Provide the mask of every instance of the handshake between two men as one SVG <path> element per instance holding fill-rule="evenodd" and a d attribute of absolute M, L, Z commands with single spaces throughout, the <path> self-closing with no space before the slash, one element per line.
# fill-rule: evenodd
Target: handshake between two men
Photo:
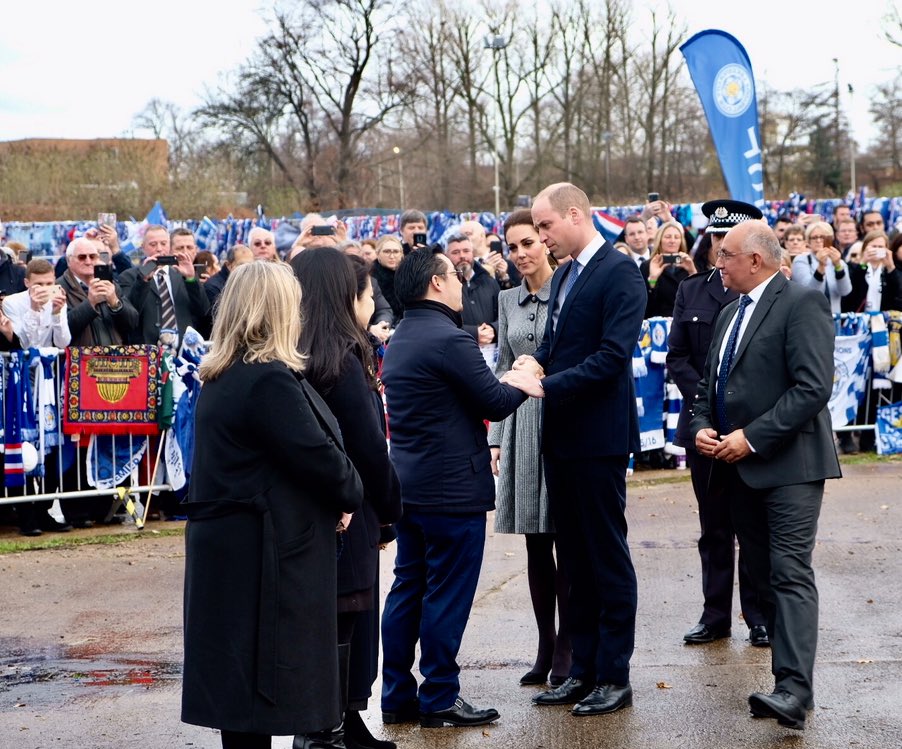
<path fill-rule="evenodd" d="M 520 355 L 514 363 L 512 368 L 501 377 L 501 382 L 515 387 L 530 396 L 538 398 L 544 397 L 544 391 L 541 381 L 545 374 L 543 368 L 534 357 L 527 355 Z"/>

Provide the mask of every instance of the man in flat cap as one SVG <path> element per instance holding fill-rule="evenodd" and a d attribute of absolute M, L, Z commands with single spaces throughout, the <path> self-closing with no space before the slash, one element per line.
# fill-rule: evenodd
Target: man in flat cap
<path fill-rule="evenodd" d="M 707 266 L 714 269 L 697 273 L 685 279 L 678 288 L 673 314 L 666 365 L 683 397 L 675 441 L 676 445 L 684 447 L 699 510 L 701 533 L 698 543 L 702 569 L 703 609 L 699 622 L 685 634 L 684 641 L 695 646 L 731 636 L 731 628 L 736 542 L 728 504 L 720 494 L 708 491 L 712 460 L 695 451 L 694 435 L 689 428 L 693 404 L 718 316 L 723 308 L 739 296 L 737 291 L 725 288 L 720 271 L 714 266 L 725 235 L 734 226 L 744 221 L 762 219 L 762 212 L 753 205 L 734 200 L 714 200 L 703 204 L 702 209 L 709 222 L 706 232 L 712 241 Z M 749 629 L 749 641 L 752 646 L 767 647 L 769 643 L 764 616 L 740 549 L 739 558 L 739 596 L 743 618 Z"/>

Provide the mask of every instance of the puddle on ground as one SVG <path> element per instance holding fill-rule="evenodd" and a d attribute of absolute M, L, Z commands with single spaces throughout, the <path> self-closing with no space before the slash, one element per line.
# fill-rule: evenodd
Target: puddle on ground
<path fill-rule="evenodd" d="M 51 683 L 61 686 L 84 687 L 135 687 L 152 688 L 179 680 L 181 676 L 181 662 L 158 661 L 119 654 L 104 653 L 102 643 L 94 642 L 76 645 L 42 648 L 27 647 L 20 641 L 16 643 L 0 640 L 0 693 L 17 686 Z"/>

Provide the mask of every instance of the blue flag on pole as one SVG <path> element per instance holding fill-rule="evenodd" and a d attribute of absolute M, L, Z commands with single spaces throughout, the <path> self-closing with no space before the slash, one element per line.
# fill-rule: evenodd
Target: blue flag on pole
<path fill-rule="evenodd" d="M 760 208 L 764 208 L 764 191 L 757 106 L 753 72 L 746 50 L 733 36 L 721 30 L 705 30 L 695 35 L 680 47 L 705 111 L 709 127 L 731 198 L 753 204 Z"/>

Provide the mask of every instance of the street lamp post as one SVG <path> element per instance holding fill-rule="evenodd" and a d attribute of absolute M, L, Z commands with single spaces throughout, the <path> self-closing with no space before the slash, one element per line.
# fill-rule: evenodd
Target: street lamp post
<path fill-rule="evenodd" d="M 403 171 L 403 161 L 400 156 L 401 150 L 398 146 L 392 148 L 394 155 L 398 156 L 399 178 L 399 189 L 400 209 L 404 211 L 405 205 Z"/>
<path fill-rule="evenodd" d="M 494 119 L 494 139 L 493 150 L 494 172 L 494 183 L 493 187 L 495 212 L 497 218 L 500 214 L 500 186 L 499 163 L 500 159 L 498 149 L 500 113 L 501 104 L 500 99 L 500 85 L 498 75 L 498 54 L 508 46 L 510 40 L 496 33 L 484 38 L 484 48 L 492 50 L 494 60 L 496 84 L 496 109 Z"/>

